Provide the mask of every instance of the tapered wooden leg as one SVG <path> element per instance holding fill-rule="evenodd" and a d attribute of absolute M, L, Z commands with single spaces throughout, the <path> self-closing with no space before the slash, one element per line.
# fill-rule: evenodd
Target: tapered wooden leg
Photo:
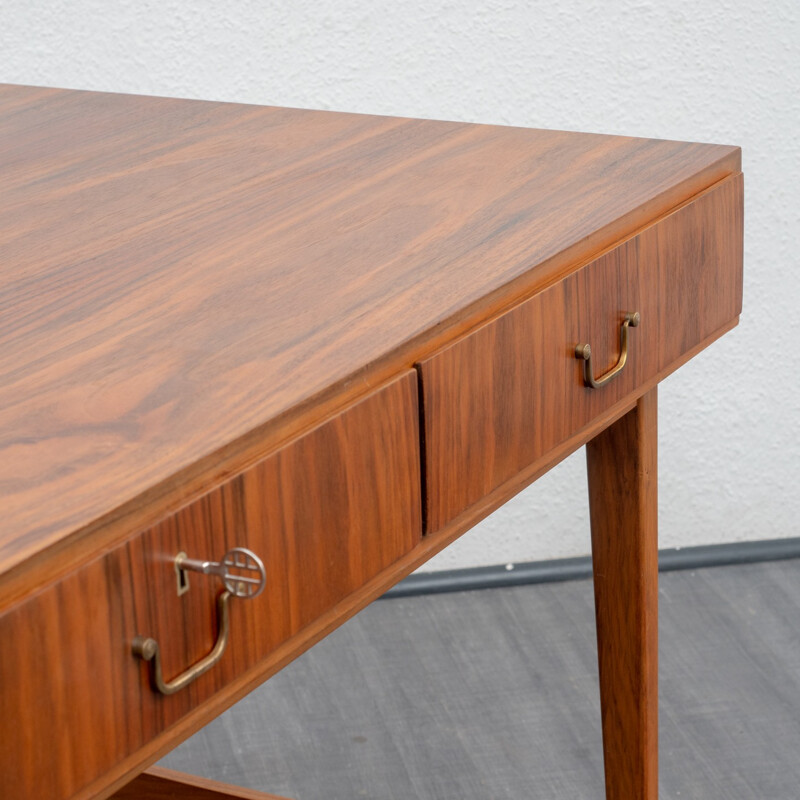
<path fill-rule="evenodd" d="M 286 800 L 277 796 L 257 791 L 240 788 L 217 782 L 158 767 L 152 767 L 135 778 L 112 796 L 112 800 L 191 800 Z"/>
<path fill-rule="evenodd" d="M 639 400 L 635 408 L 587 444 L 591 528 L 606 787 L 606 800 L 658 800 L 657 727 L 657 593 L 658 571 L 657 536 L 657 392 L 655 388 Z"/>

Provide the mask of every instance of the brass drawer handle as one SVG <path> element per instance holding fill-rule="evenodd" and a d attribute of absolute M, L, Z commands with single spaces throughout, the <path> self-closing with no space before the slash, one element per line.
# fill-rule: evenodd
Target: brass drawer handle
<path fill-rule="evenodd" d="M 152 678 L 155 688 L 164 695 L 171 695 L 188 685 L 199 676 L 213 667 L 221 658 L 226 647 L 229 635 L 229 619 L 228 602 L 232 594 L 225 589 L 217 598 L 218 635 L 213 649 L 205 656 L 171 681 L 164 681 L 159 646 L 155 639 L 149 637 L 135 636 L 132 645 L 133 653 L 147 662 L 152 661 Z"/>
<path fill-rule="evenodd" d="M 164 695 L 171 695 L 185 687 L 220 661 L 229 640 L 230 625 L 228 604 L 231 597 L 251 598 L 260 594 L 264 587 L 266 578 L 264 565 L 256 555 L 246 548 L 233 548 L 218 562 L 203 561 L 188 559 L 183 552 L 174 559 L 177 570 L 189 570 L 219 577 L 226 588 L 217 596 L 217 611 L 218 633 L 214 646 L 208 654 L 170 681 L 164 681 L 159 644 L 155 639 L 138 635 L 133 639 L 132 648 L 134 655 L 152 664 L 151 676 L 155 688 Z"/>
<path fill-rule="evenodd" d="M 628 354 L 629 328 L 640 326 L 640 312 L 627 312 L 624 316 L 620 331 L 620 356 L 615 366 L 605 374 L 595 379 L 593 373 L 591 358 L 592 352 L 589 344 L 578 344 L 575 350 L 575 357 L 583 360 L 584 382 L 585 386 L 597 389 L 608 383 L 621 372 L 626 363 Z"/>

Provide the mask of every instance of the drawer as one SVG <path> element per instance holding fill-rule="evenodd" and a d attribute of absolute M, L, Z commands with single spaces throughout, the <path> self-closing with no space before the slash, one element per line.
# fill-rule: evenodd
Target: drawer
<path fill-rule="evenodd" d="M 618 402 L 641 392 L 644 384 L 676 367 L 683 356 L 737 318 L 741 308 L 742 274 L 742 175 L 731 178 L 629 239 L 418 364 L 423 397 L 426 491 L 426 531 L 435 531 L 516 476 Z M 623 370 L 601 389 L 584 386 L 582 361 L 575 357 L 576 344 L 590 343 L 595 377 L 613 368 L 620 355 L 620 329 L 625 313 L 639 311 L 641 324 L 629 332 L 629 357 Z"/>
<path fill-rule="evenodd" d="M 0 617 L 0 713 L 17 727 L 4 733 L 0 756 L 0 797 L 65 798 L 93 782 L 253 667 L 414 547 L 421 537 L 420 468 L 416 373 L 411 371 L 264 459 L 251 468 L 89 564 L 68 575 Z M 189 572 L 189 590 L 179 596 L 174 557 L 181 551 L 194 558 L 216 560 L 234 545 L 250 548 L 265 562 L 266 587 L 260 596 L 229 601 L 230 638 L 220 662 L 185 688 L 167 697 L 153 690 L 147 664 L 132 654 L 132 642 L 137 635 L 155 638 L 161 647 L 165 680 L 169 680 L 211 651 L 217 635 L 216 600 L 222 586 L 215 577 Z"/>

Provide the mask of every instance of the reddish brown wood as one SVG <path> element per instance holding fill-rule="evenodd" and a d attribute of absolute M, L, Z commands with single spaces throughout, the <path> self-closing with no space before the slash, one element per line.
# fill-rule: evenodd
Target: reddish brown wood
<path fill-rule="evenodd" d="M 114 800 L 287 800 L 276 795 L 237 787 L 159 767 L 153 767 L 135 778 L 128 784 L 113 795 Z"/>
<path fill-rule="evenodd" d="M 0 605 L 88 559 L 216 485 L 452 338 L 710 185 L 741 168 L 738 148 L 628 138 L 47 89 L 0 86 L 0 478 Z"/>
<path fill-rule="evenodd" d="M 653 389 L 643 396 L 632 410 L 588 443 L 587 454 L 597 630 L 607 800 L 658 800 L 657 744 L 658 740 L 658 669 L 657 436 L 657 389 Z"/>
<path fill-rule="evenodd" d="M 416 375 L 410 369 L 394 382 L 133 539 L 98 558 L 0 616 L 0 717 L 13 722 L 0 750 L 0 797 L 66 799 L 104 776 L 194 710 L 206 704 L 219 708 L 215 694 L 261 664 L 266 658 L 414 548 L 421 538 L 419 447 Z M 146 664 L 132 655 L 131 642 L 136 635 L 153 636 L 163 649 L 165 678 L 177 675 L 208 652 L 216 638 L 214 600 L 221 587 L 213 578 L 192 574 L 190 592 L 178 597 L 173 557 L 182 550 L 192 557 L 215 560 L 237 544 L 251 548 L 266 563 L 267 583 L 263 594 L 251 600 L 231 600 L 231 638 L 221 662 L 181 692 L 165 698 L 152 689 Z"/>
<path fill-rule="evenodd" d="M 630 391 L 571 412 L 562 437 L 532 453 L 499 452 L 498 470 L 465 505 L 456 503 L 440 530 L 421 543 L 416 386 L 406 368 L 512 306 L 555 285 L 589 259 L 741 168 L 738 148 L 19 87 L 0 87 L 0 639 L 15 646 L 0 648 L 0 718 L 14 721 L 0 751 L 0 796 L 104 797 L 326 633 L 629 407 L 635 397 L 736 321 L 726 310 L 732 289 L 738 310 L 742 283 L 707 280 L 722 245 L 690 232 L 715 223 L 698 202 L 659 223 L 657 236 L 632 239 L 660 264 L 675 256 L 649 303 L 664 302 L 653 314 L 669 331 L 688 291 L 698 299 L 698 320 L 682 321 L 684 338 L 660 342 L 657 363 Z M 130 656 L 130 639 L 139 632 L 162 642 L 168 678 L 204 654 L 214 638 L 213 590 L 198 577 L 184 600 L 176 601 L 171 561 L 177 548 L 215 558 L 231 544 L 247 544 L 266 556 L 271 580 L 263 599 L 232 605 L 232 643 L 219 666 L 171 699 L 153 694 L 145 667 Z M 627 243 L 575 288 L 573 302 L 601 322 L 588 328 L 597 352 L 610 352 L 615 334 L 593 296 L 597 283 L 633 280 L 642 256 Z M 735 220 L 718 237 L 736 242 L 741 202 L 739 176 L 718 212 Z M 516 418 L 500 416 L 501 436 L 525 435 Z M 521 330 L 510 316 L 497 323 L 513 340 Z"/>
<path fill-rule="evenodd" d="M 508 499 L 629 411 L 633 404 L 627 399 L 612 407 L 585 428 L 576 432 L 566 441 L 472 506 L 443 528 L 427 536 L 408 553 L 392 564 L 280 646 L 257 665 L 229 683 L 208 700 L 114 766 L 111 771 L 76 795 L 79 800 L 104 797 L 141 771 L 144 766 L 152 763 L 261 683 L 356 613 L 484 518 Z M 673 369 L 678 367 L 732 327 L 735 321 L 717 331 L 644 385 L 642 391 L 649 391 Z"/>
<path fill-rule="evenodd" d="M 737 319 L 741 308 L 742 262 L 742 179 L 739 175 L 728 180 L 558 282 L 419 364 L 424 401 L 427 531 L 434 531 L 520 472 L 614 404 L 641 393 L 643 385 L 721 327 Z M 619 329 L 624 312 L 640 311 L 642 324 L 631 331 L 630 357 L 622 373 L 599 391 L 583 386 L 582 365 L 573 352 L 578 343 L 591 343 L 597 375 L 613 366 L 619 355 Z"/>

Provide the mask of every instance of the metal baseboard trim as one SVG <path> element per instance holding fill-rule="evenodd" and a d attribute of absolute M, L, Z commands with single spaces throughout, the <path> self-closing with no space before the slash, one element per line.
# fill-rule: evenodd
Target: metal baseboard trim
<path fill-rule="evenodd" d="M 585 579 L 592 576 L 591 556 L 444 571 L 412 574 L 381 596 L 385 599 L 423 595 Z M 684 570 L 800 558 L 800 537 L 793 538 L 729 543 L 659 550 L 659 571 Z"/>

